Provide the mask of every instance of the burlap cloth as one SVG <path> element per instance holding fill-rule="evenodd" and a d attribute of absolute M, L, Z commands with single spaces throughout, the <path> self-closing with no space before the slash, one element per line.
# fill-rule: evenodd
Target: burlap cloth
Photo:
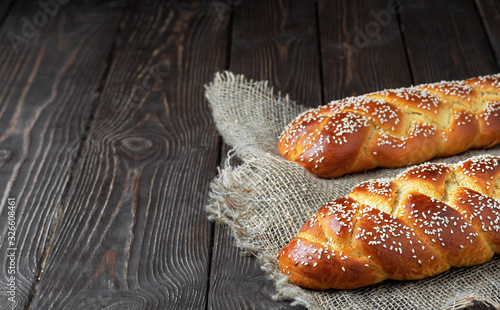
<path fill-rule="evenodd" d="M 295 305 L 300 304 L 313 309 L 455 309 L 470 305 L 472 299 L 486 301 L 496 306 L 500 305 L 500 255 L 482 265 L 464 268 L 454 268 L 440 275 L 422 280 L 405 282 L 387 281 L 369 287 L 353 290 L 310 291 L 290 284 L 285 276 L 280 273 L 275 254 L 293 238 L 306 220 L 328 201 L 347 195 L 353 186 L 365 180 L 376 178 L 391 178 L 406 169 L 380 169 L 330 180 L 325 180 L 314 177 L 297 164 L 281 159 L 277 149 L 277 140 L 285 126 L 306 108 L 275 92 L 266 82 L 254 82 L 228 72 L 216 75 L 214 81 L 206 86 L 206 96 L 211 107 L 216 125 L 225 142 L 233 147 L 224 165 L 220 168 L 218 176 L 212 181 L 207 208 L 210 219 L 229 225 L 233 231 L 237 246 L 245 253 L 251 253 L 258 258 L 264 271 L 276 284 L 277 293 L 273 296 L 278 300 L 291 299 Z M 473 150 L 454 157 L 436 159 L 432 162 L 453 163 L 475 155 L 487 153 L 500 156 L 500 147 L 486 150 Z"/>

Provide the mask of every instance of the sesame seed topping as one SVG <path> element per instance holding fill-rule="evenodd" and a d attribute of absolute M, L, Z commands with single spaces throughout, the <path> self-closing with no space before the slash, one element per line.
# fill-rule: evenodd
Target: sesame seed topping
<path fill-rule="evenodd" d="M 371 254 L 375 253 L 377 258 L 372 261 L 374 265 L 386 255 L 401 255 L 405 258 L 411 256 L 414 264 L 422 265 L 422 259 L 428 264 L 427 259 L 434 260 L 434 254 L 438 252 L 438 261 L 449 259 L 450 255 L 467 252 L 488 241 L 488 234 L 497 234 L 500 230 L 500 200 L 489 196 L 490 188 L 497 192 L 500 185 L 500 158 L 487 155 L 483 155 L 452 165 L 426 163 L 409 169 L 394 179 L 369 180 L 357 186 L 358 193 L 369 195 L 370 199 L 387 202 L 390 207 L 388 211 L 375 203 L 356 202 L 356 195 L 330 202 L 323 206 L 321 213 L 311 217 L 307 223 L 311 228 L 329 225 L 336 235 L 327 237 L 320 247 L 308 243 L 285 254 L 289 259 L 303 266 L 317 267 L 318 263 L 313 258 L 321 260 L 322 255 L 329 260 L 335 256 L 339 259 L 333 265 L 351 258 L 351 247 L 356 251 L 355 257 L 371 258 Z M 449 248 L 441 253 L 437 244 Z M 436 194 L 432 193 L 434 188 L 445 188 Z M 285 252 L 278 252 L 277 258 L 282 258 Z M 430 184 L 429 190 L 420 184 Z M 346 273 L 346 268 L 342 266 L 342 271 Z M 364 267 L 371 267 L 366 262 Z M 300 246 L 300 238 L 296 244 Z M 395 202 L 400 204 L 392 206 Z"/>

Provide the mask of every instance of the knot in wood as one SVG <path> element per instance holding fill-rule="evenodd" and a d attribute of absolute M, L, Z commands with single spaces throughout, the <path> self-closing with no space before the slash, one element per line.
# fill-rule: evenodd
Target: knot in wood
<path fill-rule="evenodd" d="M 121 140 L 121 144 L 125 149 L 130 151 L 131 152 L 136 152 L 145 151 L 154 147 L 154 143 L 150 139 L 142 137 L 128 137 Z"/>
<path fill-rule="evenodd" d="M 144 161 L 158 155 L 161 148 L 160 144 L 154 137 L 134 136 L 129 136 L 123 138 L 119 140 L 118 146 L 119 152 L 135 162 L 140 161 Z"/>

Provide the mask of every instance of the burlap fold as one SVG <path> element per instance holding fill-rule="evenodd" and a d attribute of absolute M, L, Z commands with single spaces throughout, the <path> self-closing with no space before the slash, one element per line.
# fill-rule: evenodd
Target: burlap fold
<path fill-rule="evenodd" d="M 406 169 L 380 169 L 330 180 L 325 180 L 314 177 L 297 164 L 284 160 L 279 154 L 277 148 L 278 137 L 286 125 L 305 109 L 288 98 L 275 93 L 267 82 L 255 82 L 229 72 L 217 73 L 213 82 L 206 86 L 206 93 L 216 125 L 223 138 L 233 149 L 211 185 L 210 199 L 206 208 L 210 219 L 229 225 L 233 230 L 236 244 L 242 251 L 256 255 L 267 275 L 276 282 L 277 293 L 274 298 L 293 300 L 293 304 L 300 304 L 312 309 L 456 309 L 470 305 L 473 299 L 484 301 L 496 306 L 500 306 L 500 259 L 498 255 L 485 264 L 466 268 L 454 268 L 440 275 L 422 280 L 405 282 L 387 281 L 369 287 L 353 290 L 310 291 L 293 285 L 279 271 L 276 253 L 294 237 L 306 220 L 328 201 L 347 195 L 353 187 L 363 181 L 376 178 L 391 178 Z M 435 159 L 430 162 L 455 163 L 475 155 L 484 154 L 500 155 L 500 147 L 486 150 L 472 150 L 454 157 Z M 233 165 L 235 155 L 242 161 Z"/>

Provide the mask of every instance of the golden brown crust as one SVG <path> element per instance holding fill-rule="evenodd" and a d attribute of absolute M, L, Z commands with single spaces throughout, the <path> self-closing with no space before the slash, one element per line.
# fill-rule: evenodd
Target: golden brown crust
<path fill-rule="evenodd" d="M 430 240 L 429 245 L 437 250 L 443 258 L 446 263 L 454 267 L 460 267 L 480 264 L 490 259 L 495 254 L 491 250 L 486 242 L 479 235 L 477 231 L 471 223 L 456 210 L 443 203 L 425 195 L 415 192 L 409 192 L 401 201 L 398 216 L 405 219 L 419 236 L 426 235 L 426 240 Z"/>
<path fill-rule="evenodd" d="M 500 96 L 491 100 L 487 100 L 484 109 L 477 116 L 479 124 L 480 129 L 480 133 L 478 138 L 475 142 L 474 147 L 481 147 L 486 148 L 494 146 L 500 143 L 500 137 L 497 132 L 500 132 Z"/>
<path fill-rule="evenodd" d="M 292 240 L 283 250 L 278 253 L 278 257 L 280 261 L 280 268 L 283 273 L 289 276 L 289 280 L 297 285 L 313 289 L 329 289 L 333 284 L 336 288 L 343 289 L 350 289 L 368 285 L 379 282 L 385 279 L 381 273 L 368 259 L 361 257 L 351 257 L 346 261 L 344 253 L 326 248 L 320 244 L 297 237 Z"/>
<path fill-rule="evenodd" d="M 440 257 L 438 252 L 434 249 L 423 239 L 418 236 L 403 220 L 371 207 L 365 207 L 356 224 L 355 236 L 353 242 L 353 246 L 366 257 L 370 257 L 371 262 L 382 269 L 387 274 L 388 278 L 396 280 L 410 280 L 419 279 L 439 273 L 448 269 L 449 265 Z"/>
<path fill-rule="evenodd" d="M 277 254 L 280 268 L 292 283 L 311 289 L 352 289 L 377 283 L 386 279 L 401 280 L 415 280 L 441 273 L 452 267 L 461 267 L 481 264 L 488 260 L 496 253 L 500 254 L 500 194 L 498 190 L 500 175 L 500 157 L 479 156 L 455 165 L 437 164 L 425 164 L 409 169 L 392 180 L 370 180 L 355 187 L 347 197 L 337 199 L 326 204 L 304 224 L 296 237 Z"/>
<path fill-rule="evenodd" d="M 335 200 L 328 203 L 323 206 L 310 221 L 309 225 L 304 225 L 298 235 L 304 234 L 319 235 L 312 230 L 319 229 L 325 234 L 321 242 L 326 242 L 335 243 L 338 247 L 342 246 L 348 248 L 350 244 L 353 227 L 353 223 L 352 218 L 357 212 L 360 205 L 348 197 Z M 325 237 L 329 235 L 329 239 Z"/>
<path fill-rule="evenodd" d="M 407 170 L 396 177 L 396 180 L 401 187 L 406 191 L 417 191 L 435 199 L 441 199 L 445 193 L 445 184 L 447 179 L 449 179 L 453 171 L 449 165 L 443 164 L 422 164 Z"/>
<path fill-rule="evenodd" d="M 423 123 L 414 121 L 410 129 L 406 135 L 402 136 L 395 136 L 385 132 L 376 132 L 367 146 L 367 150 L 366 154 L 371 155 L 377 166 L 392 167 L 400 167 L 408 164 L 419 163 L 426 160 L 430 155 L 434 156 L 436 154 L 438 147 L 441 143 L 442 139 L 437 129 L 434 125 L 424 122 Z"/>
<path fill-rule="evenodd" d="M 452 204 L 457 210 L 461 212 L 463 216 L 467 218 L 477 230 L 481 232 L 480 236 L 482 236 L 490 247 L 495 253 L 500 253 L 500 234 L 498 233 L 500 222 L 500 204 L 497 200 L 477 192 L 464 187 L 460 187 L 455 190 L 452 200 Z"/>
<path fill-rule="evenodd" d="M 378 167 L 399 167 L 423 162 L 432 158 L 454 155 L 471 148 L 487 148 L 500 143 L 500 74 L 459 81 L 441 82 L 373 93 L 361 96 L 342 99 L 303 113 L 287 126 L 279 139 L 278 146 L 280 154 L 285 158 L 301 165 L 310 172 L 324 178 L 332 178 Z"/>
<path fill-rule="evenodd" d="M 472 160 L 468 160 L 463 162 L 456 167 L 455 173 L 458 182 L 462 185 L 477 191 L 485 195 L 497 198 L 497 193 L 493 193 L 496 189 L 495 186 L 500 176 L 500 159 L 497 157 L 477 157 Z"/>

